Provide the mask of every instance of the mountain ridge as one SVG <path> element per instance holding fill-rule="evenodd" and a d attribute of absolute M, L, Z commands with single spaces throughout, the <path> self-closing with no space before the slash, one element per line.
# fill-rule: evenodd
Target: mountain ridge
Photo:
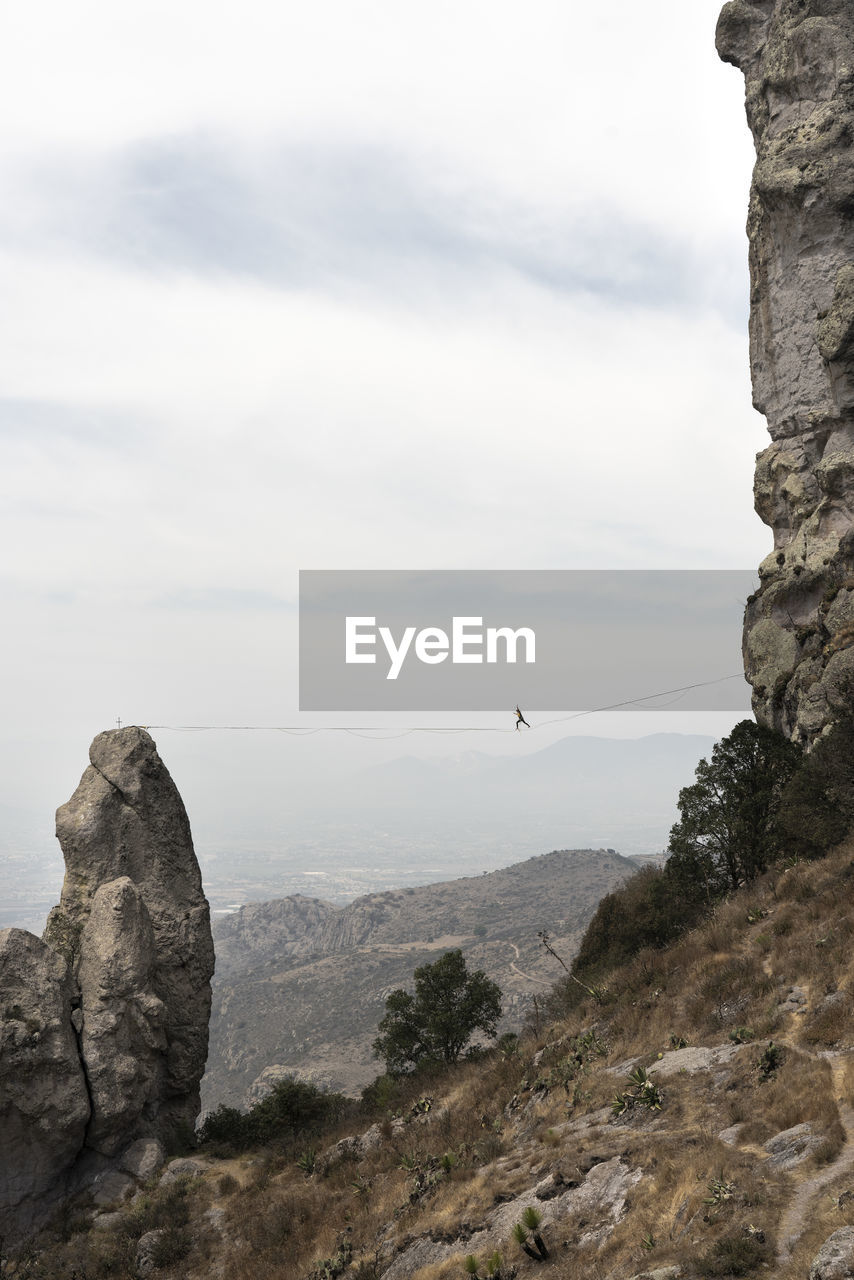
<path fill-rule="evenodd" d="M 344 1092 L 357 1092 L 379 1072 L 370 1048 L 389 991 L 408 984 L 415 966 L 434 961 L 442 951 L 459 946 L 471 967 L 482 968 L 505 992 L 504 1030 L 520 1029 L 533 996 L 549 988 L 560 967 L 541 948 L 539 930 L 550 932 L 561 955 L 570 959 L 600 898 L 638 870 L 636 863 L 610 850 L 554 850 L 491 872 L 410 888 L 368 894 L 341 908 L 301 894 L 246 907 L 217 921 L 213 928 L 217 956 L 208 1067 L 202 1086 L 204 1108 L 245 1103 L 264 1072 L 269 1083 L 276 1074 L 306 1074 Z"/>

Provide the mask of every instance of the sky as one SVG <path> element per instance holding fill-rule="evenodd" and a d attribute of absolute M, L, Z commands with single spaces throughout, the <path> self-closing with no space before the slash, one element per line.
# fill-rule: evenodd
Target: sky
<path fill-rule="evenodd" d="M 3 715 L 0 719 L 0 815 L 19 806 L 50 814 L 76 784 L 93 734 L 116 723 L 298 725 L 295 610 L 299 569 L 745 569 L 759 564 L 771 541 L 752 509 L 753 456 L 766 444 L 764 421 L 751 407 L 747 344 L 747 199 L 752 157 L 740 75 L 714 54 L 718 0 L 614 0 L 604 8 L 571 0 L 317 1 L 59 3 L 10 8 L 0 40 L 0 439 Z M 210 787 L 260 753 L 283 789 L 337 757 L 353 765 L 398 748 L 363 740 L 248 744 L 246 735 L 211 747 Z M 580 721 L 585 733 L 709 732 L 708 720 L 661 714 Z M 200 754 L 210 748 L 161 729 L 154 733 L 167 764 Z M 533 750 L 549 739 L 515 739 L 495 740 L 497 750 Z M 407 751 L 442 751 L 445 742 L 407 740 Z"/>

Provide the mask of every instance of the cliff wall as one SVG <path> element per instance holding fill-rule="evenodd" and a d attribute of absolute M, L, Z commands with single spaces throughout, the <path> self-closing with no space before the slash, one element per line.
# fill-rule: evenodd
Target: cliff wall
<path fill-rule="evenodd" d="M 747 604 L 743 652 L 756 717 L 807 744 L 854 704 L 854 304 L 854 170 L 851 147 L 854 130 L 854 7 L 846 0 L 733 0 L 722 9 L 717 28 L 717 52 L 745 74 L 747 116 L 757 153 L 748 214 L 750 289 L 750 355 L 755 407 L 766 416 L 772 444 L 757 457 L 755 509 L 773 532 L 773 549 L 760 566 L 760 589 Z"/>

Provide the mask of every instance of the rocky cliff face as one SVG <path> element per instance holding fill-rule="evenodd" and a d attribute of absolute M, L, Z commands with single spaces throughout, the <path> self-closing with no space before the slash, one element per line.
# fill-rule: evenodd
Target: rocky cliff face
<path fill-rule="evenodd" d="M 71 800 L 57 811 L 57 832 L 67 865 L 60 904 L 51 912 L 42 942 L 21 930 L 0 931 L 0 1120 L 5 1138 L 0 1156 L 0 1234 L 14 1236 L 43 1218 L 54 1199 L 90 1176 L 103 1175 L 139 1139 L 155 1139 L 166 1145 L 183 1129 L 192 1128 L 199 1111 L 199 1086 L 206 1059 L 214 955 L 208 911 L 184 805 L 149 735 L 140 728 L 129 728 L 98 735 L 90 750 L 90 764 Z"/>
<path fill-rule="evenodd" d="M 37 938 L 22 929 L 0 930 L 0 1133 L 0 1237 L 15 1237 L 17 1224 L 24 1226 L 38 1219 L 41 1204 L 50 1198 L 56 1185 L 58 1172 L 70 1169 L 84 1145 L 91 1109 L 72 1019 L 76 990 L 64 959 Z"/>
<path fill-rule="evenodd" d="M 847 0 L 733 0 L 722 8 L 717 30 L 718 53 L 745 73 L 747 114 L 757 153 L 750 198 L 748 225 L 751 292 L 750 351 L 755 407 L 766 415 L 772 443 L 757 459 L 755 498 L 757 512 L 774 532 L 774 549 L 759 568 L 761 587 L 748 604 L 745 619 L 745 665 L 757 719 L 807 743 L 852 706 L 854 691 L 854 174 L 851 145 L 854 128 L 854 10 Z"/>

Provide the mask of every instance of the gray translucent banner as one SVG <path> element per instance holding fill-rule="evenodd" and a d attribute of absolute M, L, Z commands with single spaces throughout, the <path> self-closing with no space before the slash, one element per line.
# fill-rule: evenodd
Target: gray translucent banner
<path fill-rule="evenodd" d="M 757 586 L 753 571 L 301 571 L 300 576 L 299 661 L 300 709 L 314 711 L 505 711 L 518 706 L 530 711 L 589 710 L 642 701 L 642 709 L 750 712 L 749 689 L 742 676 L 741 627 L 746 598 Z"/>

